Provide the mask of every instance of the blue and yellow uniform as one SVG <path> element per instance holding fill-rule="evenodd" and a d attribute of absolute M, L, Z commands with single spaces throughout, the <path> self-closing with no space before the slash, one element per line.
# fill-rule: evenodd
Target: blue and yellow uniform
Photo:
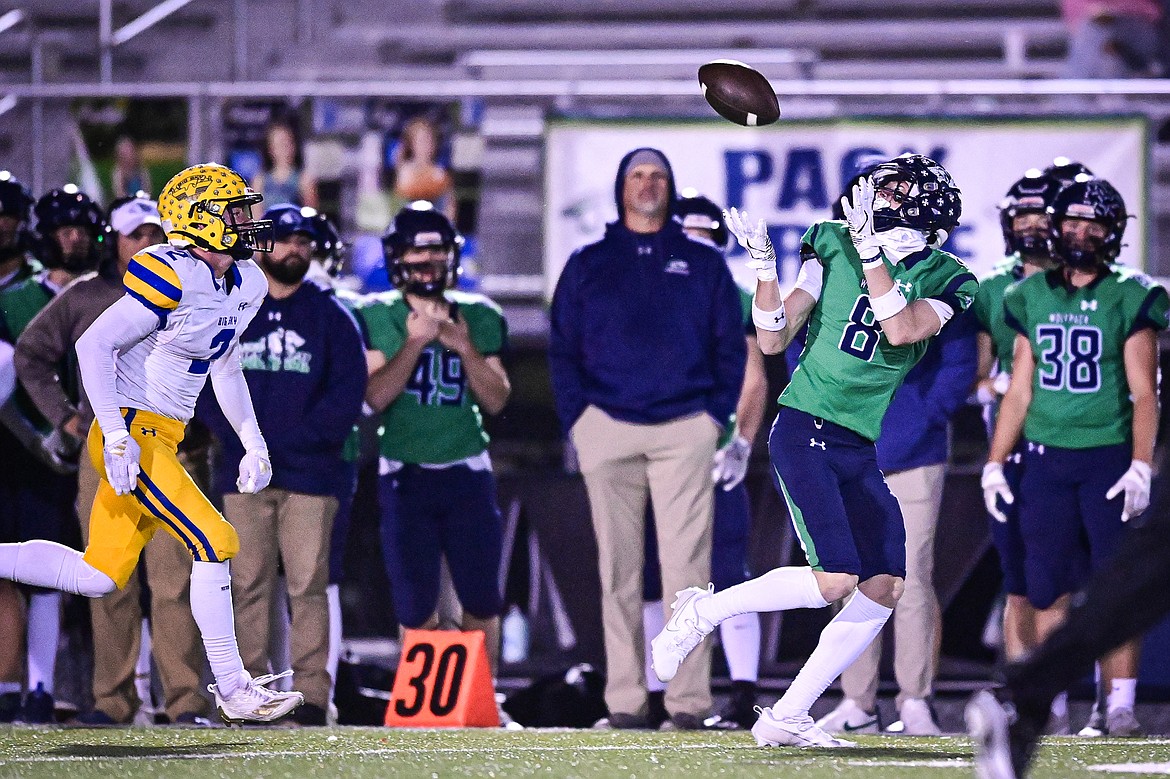
<path fill-rule="evenodd" d="M 143 251 L 132 259 L 123 282 L 128 295 L 157 317 L 157 326 L 141 340 L 116 354 L 114 384 L 125 427 L 141 449 L 139 482 L 132 494 L 118 496 L 107 480 L 104 465 L 102 431 L 96 422 L 91 428 L 88 443 L 89 454 L 102 479 L 90 517 L 90 542 L 84 560 L 123 587 L 134 569 L 142 549 L 160 526 L 184 543 L 196 561 L 221 562 L 234 556 L 240 547 L 236 533 L 195 484 L 178 459 L 177 448 L 208 375 L 239 371 L 238 336 L 254 317 L 267 292 L 267 280 L 252 260 L 235 262 L 222 279 L 216 280 L 210 266 L 186 250 L 159 244 Z"/>

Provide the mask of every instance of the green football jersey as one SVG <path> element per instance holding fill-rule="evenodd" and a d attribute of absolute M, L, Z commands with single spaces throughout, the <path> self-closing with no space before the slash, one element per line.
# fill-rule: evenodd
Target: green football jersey
<path fill-rule="evenodd" d="M 7 286 L 0 290 L 0 338 L 15 344 L 19 336 L 39 311 L 45 307 L 52 299 L 53 295 L 41 282 L 41 277 L 37 275 L 26 277 Z M 23 387 L 18 384 L 14 397 L 17 407 L 25 418 L 41 431 L 46 433 L 52 431 L 52 426 L 39 411 Z M 72 386 L 66 388 L 67 393 L 75 399 L 79 387 Z"/>
<path fill-rule="evenodd" d="M 972 312 L 978 320 L 980 329 L 989 334 L 992 342 L 993 357 L 999 372 L 1011 372 L 1016 331 L 1005 323 L 1003 302 L 1006 290 L 1012 285 L 1024 278 L 1023 262 L 1015 255 L 996 268 L 991 275 L 981 280 L 972 305 Z"/>
<path fill-rule="evenodd" d="M 440 464 L 458 461 L 482 453 L 489 439 L 483 427 L 480 411 L 467 383 L 459 355 L 444 348 L 436 339 L 424 349 L 404 390 L 383 413 L 381 452 L 385 458 L 413 464 Z M 393 291 L 373 298 L 358 310 L 368 329 L 371 348 L 380 350 L 389 360 L 401 349 L 406 339 L 406 323 L 409 307 L 401 292 Z M 472 343 L 483 356 L 499 355 L 506 347 L 506 324 L 499 306 L 482 295 L 448 291 L 445 298 L 458 307 L 458 313 L 468 324 Z"/>
<path fill-rule="evenodd" d="M 1165 289 L 1131 268 L 1115 267 L 1091 284 L 1078 289 L 1067 286 L 1059 269 L 1036 274 L 1010 287 L 1005 297 L 1005 319 L 1012 328 L 1029 339 L 1036 364 L 1032 397 L 1025 420 L 1024 436 L 1030 441 L 1051 446 L 1076 449 L 1122 444 L 1130 440 L 1133 410 L 1124 367 L 1124 341 L 1142 328 L 1166 329 L 1169 300 Z"/>
<path fill-rule="evenodd" d="M 929 340 L 896 347 L 886 341 L 870 306 L 863 270 L 844 222 L 827 221 L 815 224 L 806 232 L 802 243 L 814 252 L 822 267 L 823 284 L 821 294 L 810 315 L 807 342 L 789 384 L 778 400 L 781 404 L 833 422 L 854 431 L 873 442 L 879 436 L 882 419 L 894 393 L 906 375 L 927 349 Z M 949 253 L 925 248 L 895 265 L 886 260 L 886 268 L 909 302 L 932 297 L 949 305 L 957 316 L 969 307 L 979 283 L 962 262 Z"/>

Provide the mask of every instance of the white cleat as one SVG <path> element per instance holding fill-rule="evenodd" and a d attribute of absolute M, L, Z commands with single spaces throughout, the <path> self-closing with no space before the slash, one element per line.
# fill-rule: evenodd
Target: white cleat
<path fill-rule="evenodd" d="M 227 697 L 222 696 L 216 683 L 209 685 L 208 689 L 214 696 L 218 713 L 223 722 L 228 725 L 241 725 L 247 723 L 269 723 L 277 721 L 292 712 L 304 702 L 304 696 L 298 692 L 283 692 L 270 689 L 264 686 L 280 678 L 291 675 L 292 671 L 288 670 L 279 674 L 266 674 L 249 680 Z"/>
<path fill-rule="evenodd" d="M 900 708 L 900 722 L 902 727 L 895 731 L 893 724 L 889 731 L 908 736 L 938 736 L 943 734 L 927 701 L 919 698 L 912 698 L 904 701 Z"/>
<path fill-rule="evenodd" d="M 879 734 L 880 724 L 877 714 L 866 712 L 854 699 L 846 698 L 831 712 L 816 722 L 816 726 L 828 733 L 833 734 L 843 733 L 852 735 L 861 734 Z"/>
<path fill-rule="evenodd" d="M 1014 710 L 1006 708 L 991 692 L 986 690 L 977 693 L 965 707 L 965 719 L 969 733 L 975 742 L 975 771 L 977 779 L 1020 779 L 1013 765 L 1009 729 Z"/>
<path fill-rule="evenodd" d="M 778 718 L 774 716 L 771 708 L 758 709 L 760 716 L 751 732 L 755 738 L 758 746 L 783 746 L 835 748 L 852 747 L 856 746 L 855 742 L 837 738 L 827 733 L 815 724 L 810 716 L 806 715 Z"/>
<path fill-rule="evenodd" d="M 652 665 L 656 675 L 662 682 L 669 682 L 676 674 L 680 665 L 687 656 L 716 627 L 699 617 L 695 609 L 696 602 L 712 596 L 714 588 L 711 584 L 708 588 L 692 587 L 677 592 L 675 601 L 671 605 L 672 613 L 663 629 L 651 642 Z"/>

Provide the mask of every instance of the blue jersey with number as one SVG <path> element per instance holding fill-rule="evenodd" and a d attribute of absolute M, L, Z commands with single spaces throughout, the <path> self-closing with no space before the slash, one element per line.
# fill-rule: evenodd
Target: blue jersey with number
<path fill-rule="evenodd" d="M 1050 446 L 1079 449 L 1120 444 L 1130 441 L 1133 410 L 1125 369 L 1124 350 L 1126 339 L 1143 328 L 1161 330 L 1167 327 L 1167 291 L 1133 269 L 1113 267 L 1087 286 L 1078 288 L 1067 285 L 1061 269 L 1035 274 L 1008 288 L 1004 299 L 1006 323 L 1030 342 L 1035 363 L 1032 398 L 1025 421 L 1024 436 L 1030 441 Z"/>
<path fill-rule="evenodd" d="M 483 427 L 480 411 L 468 384 L 460 356 L 435 340 L 423 350 L 403 391 L 384 412 L 380 452 L 388 459 L 410 464 L 443 464 L 456 462 L 483 453 L 489 439 Z M 445 294 L 453 315 L 466 320 L 473 345 L 484 357 L 501 354 L 506 344 L 506 326 L 500 307 L 484 296 L 448 290 Z M 393 291 L 372 298 L 357 311 L 365 323 L 371 347 L 380 351 L 390 360 L 406 342 L 406 320 L 411 308 L 400 292 Z"/>
<path fill-rule="evenodd" d="M 827 221 L 812 225 L 804 236 L 802 253 L 808 261 L 821 263 L 823 283 L 821 294 L 809 318 L 807 342 L 789 384 L 780 397 L 779 402 L 853 431 L 874 442 L 879 436 L 882 421 L 894 393 L 912 366 L 924 355 L 929 341 L 899 346 L 891 345 L 885 338 L 871 308 L 863 269 L 844 222 Z M 933 298 L 949 305 L 956 315 L 969 308 L 978 285 L 976 279 L 956 257 L 940 250 L 924 249 L 895 264 L 886 260 L 886 268 L 908 301 Z"/>
<path fill-rule="evenodd" d="M 216 279 L 210 266 L 187 251 L 164 244 L 149 247 L 133 257 L 122 281 L 128 295 L 159 316 L 159 327 L 138 343 L 116 356 L 116 386 L 119 406 L 149 411 L 185 422 L 190 420 L 213 361 L 220 359 L 238 360 L 238 335 L 251 323 L 268 291 L 267 278 L 252 260 L 234 261 L 223 278 Z"/>

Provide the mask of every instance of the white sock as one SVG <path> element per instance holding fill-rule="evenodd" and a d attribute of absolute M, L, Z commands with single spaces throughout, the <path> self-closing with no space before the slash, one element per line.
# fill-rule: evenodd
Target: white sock
<path fill-rule="evenodd" d="M 149 620 L 143 618 L 140 628 L 140 649 L 135 668 L 135 685 L 136 693 L 142 705 L 152 710 L 154 705 L 151 687 L 152 672 L 151 668 L 152 646 L 152 638 Z"/>
<path fill-rule="evenodd" d="M 1051 716 L 1062 719 L 1068 717 L 1068 692 L 1060 692 L 1053 700 L 1050 709 Z"/>
<path fill-rule="evenodd" d="M 27 652 L 28 686 L 30 690 L 35 690 L 40 684 L 44 691 L 51 695 L 54 691 L 54 674 L 56 657 L 60 640 L 61 592 L 35 592 L 30 596 L 27 617 Z"/>
<path fill-rule="evenodd" d="M 1107 712 L 1111 712 L 1119 708 L 1126 708 L 1133 709 L 1135 705 L 1137 680 L 1133 678 L 1114 678 L 1112 682 L 1110 691 L 1107 698 Z"/>
<path fill-rule="evenodd" d="M 667 683 L 660 681 L 652 668 L 651 640 L 659 634 L 665 626 L 666 618 L 662 600 L 643 602 L 643 616 L 645 676 L 649 693 L 666 690 Z"/>
<path fill-rule="evenodd" d="M 731 617 L 720 624 L 720 633 L 723 650 L 728 666 L 731 681 L 743 681 L 756 682 L 758 678 L 761 632 L 759 615 L 754 612 Z"/>
<path fill-rule="evenodd" d="M 848 668 L 876 637 L 894 610 L 883 606 L 867 598 L 860 590 L 855 590 L 848 602 L 822 631 L 818 644 L 784 695 L 772 709 L 776 717 L 806 716 L 815 701 L 823 694 L 824 690 Z"/>
<path fill-rule="evenodd" d="M 112 591 L 115 587 L 113 580 L 84 561 L 82 553 L 60 544 L 42 540 L 34 540 L 16 544 L 0 544 L 0 577 L 30 585 L 93 597 L 99 597 Z"/>
<path fill-rule="evenodd" d="M 714 625 L 739 614 L 779 611 L 797 608 L 821 608 L 829 605 L 821 595 L 816 579 L 810 567 L 780 567 L 772 570 L 761 576 L 719 592 L 708 598 L 703 598 L 696 603 L 696 610 L 699 616 Z"/>
<path fill-rule="evenodd" d="M 191 576 L 190 598 L 192 614 L 201 634 L 207 658 L 221 696 L 227 698 L 248 679 L 239 652 L 235 632 L 230 583 L 229 562 L 218 563 L 194 561 Z"/>
<path fill-rule="evenodd" d="M 339 584 L 330 584 L 325 588 L 329 620 L 327 669 L 330 679 L 330 690 L 329 701 L 332 702 L 335 688 L 343 637 L 342 615 L 339 588 Z"/>

